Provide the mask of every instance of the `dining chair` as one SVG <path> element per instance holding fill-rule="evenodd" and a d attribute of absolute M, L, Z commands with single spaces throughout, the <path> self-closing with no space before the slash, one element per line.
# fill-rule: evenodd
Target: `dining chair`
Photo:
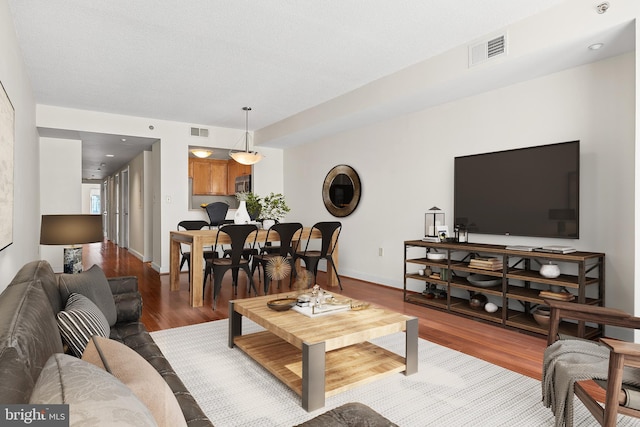
<path fill-rule="evenodd" d="M 224 275 L 228 270 L 232 270 L 232 285 L 234 289 L 234 295 L 237 295 L 238 272 L 241 268 L 246 273 L 248 280 L 248 293 L 250 294 L 252 288 L 257 296 L 257 291 L 251 274 L 250 265 L 250 260 L 242 257 L 246 242 L 251 246 L 255 246 L 255 242 L 257 237 L 257 226 L 253 224 L 229 224 L 218 228 L 216 236 L 214 248 L 217 248 L 219 240 L 221 234 L 227 234 L 231 242 L 231 257 L 214 258 L 206 262 L 203 284 L 203 294 L 208 276 L 212 274 L 213 282 L 213 308 L 215 311 L 218 295 L 221 290 L 221 286 Z M 254 232 L 253 239 L 249 236 Z"/>
<path fill-rule="evenodd" d="M 183 230 L 199 230 L 209 227 L 209 223 L 203 220 L 183 220 L 178 223 L 177 228 L 178 231 Z M 180 269 L 181 271 L 185 263 L 186 263 L 190 274 L 191 255 L 191 251 L 183 251 L 181 244 L 180 247 L 181 258 L 180 265 Z M 218 256 L 218 253 L 211 248 L 208 250 L 204 250 L 203 255 L 205 260 L 212 259 Z M 189 273 L 189 282 L 191 277 Z"/>
<path fill-rule="evenodd" d="M 342 226 L 341 222 L 337 221 L 327 221 L 314 224 L 305 245 L 304 250 L 295 252 L 294 260 L 300 259 L 304 261 L 305 267 L 309 272 L 313 273 L 314 283 L 316 279 L 319 261 L 325 259 L 333 267 L 340 289 L 343 290 L 333 257 L 333 253 L 336 247 Z M 309 245 L 312 240 L 311 236 L 314 230 L 318 230 L 321 234 L 321 250 L 310 249 Z"/>
<path fill-rule="evenodd" d="M 640 419 L 640 344 L 604 338 L 599 343 L 560 334 L 562 320 L 568 320 L 607 325 L 636 330 L 640 329 L 640 319 L 618 309 L 568 302 L 545 300 L 551 311 L 548 338 L 548 344 L 543 363 L 543 397 L 550 396 L 545 402 L 545 406 L 551 406 L 556 417 L 572 416 L 573 411 L 558 413 L 557 409 L 561 406 L 552 397 L 557 395 L 559 387 L 569 388 L 567 399 L 573 399 L 573 393 L 583 403 L 601 426 L 612 427 L 616 425 L 618 413 Z M 598 402 L 596 391 L 599 387 L 605 390 L 604 402 Z M 554 387 L 553 392 L 548 394 L 544 387 L 547 383 Z M 568 380 L 572 383 L 558 384 L 560 379 Z M 595 382 L 585 381 L 592 378 Z"/>
<path fill-rule="evenodd" d="M 284 258 L 291 268 L 290 281 L 295 274 L 295 262 L 293 256 L 297 249 L 298 241 L 292 242 L 294 236 L 302 230 L 303 226 L 301 223 L 293 222 L 289 223 L 278 223 L 270 227 L 267 231 L 265 239 L 265 243 L 269 242 L 270 238 L 273 239 L 273 233 L 277 233 L 279 240 L 279 245 L 275 246 L 271 246 L 271 249 L 277 248 L 277 251 L 264 252 L 253 256 L 252 268 L 251 272 L 252 276 L 258 267 L 258 278 L 260 278 L 260 266 L 262 268 L 264 283 L 264 290 L 265 296 L 268 292 L 271 279 L 266 271 L 268 263 L 278 257 Z M 278 280 L 280 286 L 281 279 Z"/>
<path fill-rule="evenodd" d="M 206 205 L 205 209 L 210 220 L 209 225 L 212 228 L 225 224 L 232 222 L 231 220 L 226 220 L 226 216 L 229 208 L 229 204 L 222 202 L 214 202 Z"/>

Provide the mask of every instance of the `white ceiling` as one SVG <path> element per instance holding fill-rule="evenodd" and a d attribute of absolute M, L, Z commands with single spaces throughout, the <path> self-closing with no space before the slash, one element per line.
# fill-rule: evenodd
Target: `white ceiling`
<path fill-rule="evenodd" d="M 94 1 L 78 0 L 9 0 L 19 42 L 37 103 L 213 126 L 245 128 L 243 106 L 251 106 L 250 129 L 260 129 L 419 62 L 483 36 L 560 3 L 564 0 L 402 0 L 319 0 L 315 1 L 273 0 L 191 0 L 187 1 L 127 0 Z"/>

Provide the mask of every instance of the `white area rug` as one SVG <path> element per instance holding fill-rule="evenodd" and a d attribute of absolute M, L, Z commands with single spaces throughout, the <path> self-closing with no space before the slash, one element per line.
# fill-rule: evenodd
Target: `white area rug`
<path fill-rule="evenodd" d="M 356 401 L 364 403 L 402 427 L 419 426 L 554 426 L 554 418 L 550 410 L 541 404 L 541 382 L 425 340 L 419 339 L 419 372 L 413 375 L 396 374 L 326 399 L 326 407 L 310 413 L 301 408 L 301 398 L 237 348 L 231 349 L 227 346 L 228 320 L 222 320 L 155 332 L 153 337 L 176 371 L 216 427 L 237 426 L 292 426 L 347 402 Z M 404 355 L 404 335 L 399 333 L 374 340 L 375 344 Z M 596 425 L 593 418 L 576 398 L 574 426 Z M 263 329 L 243 317 L 243 334 Z M 625 419 L 620 425 L 640 425 L 636 420 Z"/>

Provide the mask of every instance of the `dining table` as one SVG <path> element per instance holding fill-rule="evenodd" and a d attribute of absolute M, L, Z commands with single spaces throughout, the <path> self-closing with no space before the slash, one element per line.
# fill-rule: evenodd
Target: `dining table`
<path fill-rule="evenodd" d="M 204 229 L 200 230 L 179 230 L 170 232 L 170 291 L 180 291 L 180 276 L 181 244 L 190 245 L 191 258 L 190 263 L 190 306 L 195 307 L 203 307 L 203 282 L 204 256 L 203 252 L 205 246 L 214 246 L 217 240 L 217 245 L 232 244 L 229 236 L 225 233 L 218 233 L 218 229 Z M 248 236 L 247 242 L 251 243 L 255 240 L 256 244 L 270 242 L 278 242 L 280 238 L 277 232 L 269 232 L 264 229 L 259 229 Z M 304 242 L 308 239 L 323 239 L 320 231 L 311 227 L 305 227 L 296 234 L 292 240 L 292 245 L 296 242 Z M 327 262 L 328 287 L 338 286 L 337 273 L 331 265 Z M 338 244 L 336 240 L 333 258 L 336 271 L 338 267 Z"/>

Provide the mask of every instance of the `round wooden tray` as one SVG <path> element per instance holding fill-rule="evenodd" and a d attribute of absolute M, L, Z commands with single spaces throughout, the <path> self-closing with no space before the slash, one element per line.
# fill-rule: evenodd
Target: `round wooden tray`
<path fill-rule="evenodd" d="M 267 306 L 271 309 L 277 311 L 284 311 L 288 310 L 294 306 L 297 302 L 297 298 L 281 298 L 279 299 L 271 300 L 267 302 Z"/>

